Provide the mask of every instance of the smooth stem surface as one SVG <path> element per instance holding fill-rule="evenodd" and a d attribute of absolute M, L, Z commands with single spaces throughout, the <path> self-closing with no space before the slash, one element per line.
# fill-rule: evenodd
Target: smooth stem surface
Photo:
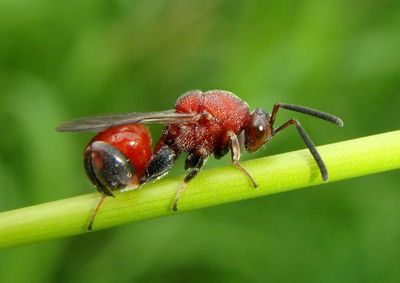
<path fill-rule="evenodd" d="M 277 193 L 312 186 L 323 183 L 316 165 L 309 151 L 306 149 L 248 161 L 242 164 L 252 175 L 259 185 L 259 189 L 254 189 L 249 180 L 243 173 L 231 166 L 203 171 L 192 181 L 188 185 L 179 202 L 179 212 L 172 212 L 172 205 L 182 177 L 168 178 L 144 186 L 138 190 L 125 193 L 116 193 L 116 198 L 107 197 L 95 220 L 93 229 L 97 230 L 132 222 L 181 212 L 204 207 Z M 80 196 L 0 213 L 0 248 L 10 247 L 58 238 L 87 232 L 87 227 L 90 215 L 100 196 L 97 192 Z M 400 168 L 400 131 L 396 131 L 317 147 L 328 169 L 330 182 L 396 169 Z"/>

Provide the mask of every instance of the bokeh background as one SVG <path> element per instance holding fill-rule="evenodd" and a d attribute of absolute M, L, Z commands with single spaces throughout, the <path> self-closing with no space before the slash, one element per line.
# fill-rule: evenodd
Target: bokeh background
<path fill-rule="evenodd" d="M 59 123 L 76 117 L 115 112 L 154 111 L 171 108 L 179 95 L 190 89 L 224 89 L 232 91 L 248 102 L 250 106 L 271 109 L 274 102 L 280 101 L 307 105 L 337 114 L 345 121 L 345 128 L 337 128 L 323 122 L 282 111 L 277 119 L 282 122 L 294 115 L 298 117 L 318 145 L 399 129 L 400 83 L 400 2 L 396 0 L 370 1 L 353 0 L 325 1 L 314 0 L 254 1 L 163 1 L 159 0 L 121 1 L 32 1 L 0 1 L 0 210 L 3 211 L 92 192 L 93 188 L 85 178 L 82 166 L 82 151 L 91 134 L 58 134 L 53 129 Z M 309 282 L 400 282 L 400 212 L 399 171 L 380 174 L 191 212 L 132 224 L 94 233 L 0 251 L 0 282 Z M 303 148 L 303 144 L 293 128 L 279 136 L 254 156 L 244 153 L 243 160 Z M 227 166 L 229 159 L 220 161 L 210 160 L 206 167 Z M 181 163 L 170 174 L 184 174 Z M 161 128 L 154 125 L 152 131 L 156 140 Z"/>

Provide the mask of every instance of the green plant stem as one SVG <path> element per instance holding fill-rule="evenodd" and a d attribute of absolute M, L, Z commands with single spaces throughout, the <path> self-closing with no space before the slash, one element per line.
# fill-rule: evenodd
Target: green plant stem
<path fill-rule="evenodd" d="M 178 212 L 172 212 L 172 204 L 179 185 L 182 181 L 182 177 L 168 178 L 146 185 L 137 190 L 124 193 L 117 193 L 115 198 L 107 197 L 95 220 L 94 231 L 127 223 L 181 212 L 214 205 L 263 196 L 275 193 L 308 187 L 323 183 L 316 165 L 309 152 L 306 149 L 248 161 L 242 164 L 252 175 L 259 184 L 259 188 L 255 190 L 243 173 L 231 166 L 205 170 L 189 183 L 180 200 Z M 90 215 L 99 198 L 98 192 L 0 213 L 0 248 L 10 247 L 58 238 L 87 232 L 87 226 Z M 329 182 L 336 181 L 400 168 L 400 130 L 318 147 L 319 151 L 325 162 L 329 173 Z"/>

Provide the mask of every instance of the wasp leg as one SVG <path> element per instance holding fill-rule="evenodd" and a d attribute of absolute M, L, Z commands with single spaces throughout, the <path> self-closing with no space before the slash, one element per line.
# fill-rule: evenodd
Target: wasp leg
<path fill-rule="evenodd" d="M 173 149 L 166 145 L 161 147 L 159 151 L 152 156 L 150 163 L 146 169 L 143 177 L 139 181 L 140 185 L 145 183 L 159 179 L 166 175 L 173 166 L 178 155 Z"/>
<path fill-rule="evenodd" d="M 89 223 L 87 229 L 89 230 L 87 231 L 92 231 L 92 227 L 93 227 L 94 220 L 100 208 L 104 201 L 107 196 L 108 195 L 102 194 L 101 195 L 101 196 L 97 203 L 95 208 L 92 213 L 90 217 Z"/>
<path fill-rule="evenodd" d="M 191 153 L 188 157 L 185 167 L 187 167 L 190 163 L 191 167 L 189 172 L 186 176 L 184 180 L 181 184 L 175 198 L 173 206 L 173 211 L 177 211 L 178 207 L 178 202 L 181 194 L 185 188 L 188 182 L 194 178 L 201 170 L 204 164 L 205 160 L 202 156 Z"/>
<path fill-rule="evenodd" d="M 248 171 L 244 168 L 243 168 L 239 162 L 240 158 L 241 151 L 240 148 L 240 144 L 237 135 L 231 131 L 228 131 L 228 135 L 230 139 L 231 143 L 231 154 L 232 164 L 246 175 L 250 180 L 254 188 L 257 188 L 258 186 L 254 179 Z"/>

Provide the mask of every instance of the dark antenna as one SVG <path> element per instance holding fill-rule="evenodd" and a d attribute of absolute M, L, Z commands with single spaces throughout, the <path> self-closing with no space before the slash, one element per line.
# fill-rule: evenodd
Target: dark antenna
<path fill-rule="evenodd" d="M 272 136 L 274 136 L 291 125 L 295 125 L 301 137 L 312 155 L 318 166 L 323 180 L 327 182 L 328 176 L 328 172 L 326 166 L 316 148 L 311 139 L 305 130 L 297 119 L 292 118 L 288 121 L 272 131 Z M 281 103 L 275 104 L 271 115 L 270 124 L 272 129 L 275 121 L 277 111 L 281 108 L 305 114 L 327 121 L 335 124 L 341 127 L 345 124 L 343 122 L 340 118 L 329 113 L 324 112 L 311 108 L 297 105 Z"/>
<path fill-rule="evenodd" d="M 344 125 L 343 121 L 338 117 L 329 113 L 303 106 L 290 104 L 283 103 L 279 103 L 275 104 L 274 108 L 274 110 L 276 106 L 289 110 L 297 112 L 316 117 L 317 118 L 333 123 L 341 127 Z"/>

